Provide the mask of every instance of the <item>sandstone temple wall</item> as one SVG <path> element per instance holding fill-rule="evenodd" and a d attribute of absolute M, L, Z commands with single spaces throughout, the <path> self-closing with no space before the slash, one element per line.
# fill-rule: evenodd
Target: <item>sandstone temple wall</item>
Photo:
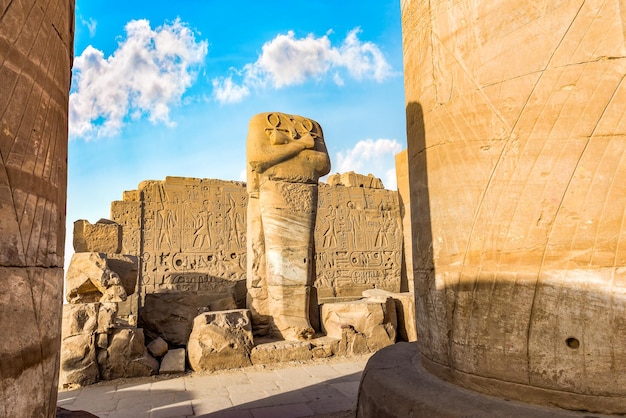
<path fill-rule="evenodd" d="M 123 226 L 122 253 L 140 256 L 140 274 L 137 291 L 126 305 L 126 313 L 136 313 L 146 294 L 168 292 L 194 292 L 232 293 L 239 307 L 245 306 L 247 196 L 245 183 L 219 180 L 167 177 L 165 181 L 146 181 L 141 183 L 137 190 L 125 192 L 122 200 L 111 203 L 111 219 Z M 349 178 L 335 178 L 332 185 L 320 184 L 316 227 L 314 235 L 316 252 L 316 285 L 319 300 L 361 297 L 364 290 L 376 288 L 396 292 L 400 291 L 402 252 L 402 230 L 397 192 L 383 189 L 381 184 L 372 181 L 369 176 L 352 175 L 366 181 L 357 184 Z"/>
<path fill-rule="evenodd" d="M 55 416 L 58 378 L 63 282 L 67 164 L 67 115 L 73 48 L 74 2 L 64 0 L 32 1 L 4 1 L 0 3 L 0 300 L 0 324 L 3 334 L 0 345 L 0 416 L 13 417 Z"/>
<path fill-rule="evenodd" d="M 622 180 L 626 174 L 626 124 L 623 110 L 626 103 L 626 57 L 624 3 L 619 1 L 554 1 L 541 4 L 512 0 L 455 2 L 404 0 L 402 4 L 403 38 L 414 271 L 419 346 L 425 365 L 439 374 L 462 385 L 499 396 L 556 405 L 574 409 L 626 412 L 626 332 L 626 228 L 626 183 Z"/>

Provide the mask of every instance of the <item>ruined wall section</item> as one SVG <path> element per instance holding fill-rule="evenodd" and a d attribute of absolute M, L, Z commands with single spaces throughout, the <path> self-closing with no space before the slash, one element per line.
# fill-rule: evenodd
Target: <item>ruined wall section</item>
<path fill-rule="evenodd" d="M 136 313 L 147 293 L 187 291 L 222 293 L 230 288 L 236 300 L 243 305 L 245 300 L 247 196 L 244 183 L 209 179 L 167 177 L 165 181 L 145 181 L 134 191 L 124 192 L 124 200 L 111 203 L 111 219 L 123 227 L 122 253 L 140 256 L 140 274 L 137 291 L 120 309 L 120 314 Z M 320 184 L 316 227 L 314 236 L 316 252 L 316 285 L 319 299 L 339 297 L 360 297 L 363 290 L 377 288 L 395 292 L 400 291 L 402 248 L 402 230 L 397 192 L 383 189 L 380 182 L 366 182 L 372 187 L 360 187 L 364 183 L 337 179 L 332 185 Z M 353 173 L 350 178 L 370 179 Z"/>
<path fill-rule="evenodd" d="M 238 300 L 243 300 L 245 293 L 246 248 L 245 240 L 247 196 L 244 183 L 207 179 L 197 179 L 177 177 L 167 177 L 165 181 L 146 181 L 141 183 L 137 191 L 125 192 L 124 201 L 111 203 L 111 218 L 123 226 L 123 251 L 140 256 L 139 298 L 148 293 L 179 291 L 212 291 L 219 292 L 231 288 Z"/>
<path fill-rule="evenodd" d="M 320 185 L 315 236 L 316 264 L 316 286 L 319 298 L 346 297 L 361 296 L 363 290 L 375 288 L 396 292 L 400 292 L 400 284 L 402 253 L 402 230 L 398 197 L 397 192 L 383 189 Z"/>

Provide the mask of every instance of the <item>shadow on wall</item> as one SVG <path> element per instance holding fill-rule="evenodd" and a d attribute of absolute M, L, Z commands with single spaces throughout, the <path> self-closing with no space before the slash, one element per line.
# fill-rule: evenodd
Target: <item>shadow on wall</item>
<path fill-rule="evenodd" d="M 412 252 L 414 275 L 414 285 L 416 308 L 416 322 L 428 317 L 425 304 L 430 304 L 429 297 L 429 277 L 434 277 L 434 269 L 432 235 L 430 212 L 426 147 L 424 119 L 422 107 L 419 103 L 410 102 L 406 108 L 408 175 L 409 184 L 412 245 Z M 427 337 L 424 332 L 428 333 L 428 326 L 418 326 L 418 335 L 422 338 Z"/>
<path fill-rule="evenodd" d="M 445 145 L 427 148 L 423 109 L 419 103 L 412 102 L 406 107 L 407 127 L 407 150 L 411 207 L 416 318 L 419 339 L 418 344 L 424 367 L 439 376 L 465 387 L 495 396 L 563 407 L 613 413 L 626 411 L 626 374 L 619 372 L 626 367 L 626 283 L 626 269 L 620 267 L 619 250 L 610 246 L 611 232 L 596 233 L 610 243 L 603 246 L 593 240 L 587 248 L 573 248 L 566 235 L 569 226 L 584 230 L 581 219 L 555 213 L 554 218 L 561 223 L 549 226 L 544 235 L 528 237 L 534 246 L 505 246 L 507 236 L 495 232 L 509 230 L 497 224 L 506 218 L 512 224 L 525 226 L 526 211 L 508 212 L 509 206 L 497 204 L 506 201 L 520 185 L 511 182 L 505 174 L 495 173 L 499 166 L 485 166 L 490 160 L 473 159 L 473 144 Z M 564 187 L 557 197 L 575 202 L 573 195 L 579 190 L 604 197 L 603 187 L 587 187 L 585 183 Z M 455 218 L 462 211 L 482 211 L 484 215 L 471 229 Z M 493 200 L 476 202 L 463 196 L 463 188 L 473 187 L 490 194 Z M 579 252 L 606 252 L 609 263 L 586 261 Z M 436 241 L 447 233 L 468 244 L 457 250 L 449 243 Z M 531 189 L 522 197 L 527 202 L 544 197 L 545 189 Z M 591 198 L 575 206 L 571 204 L 570 211 L 583 213 Z M 532 155 L 521 155 L 514 163 L 520 165 L 533 163 Z M 557 233 L 563 234 L 564 247 L 549 241 Z M 439 247 L 452 262 L 446 265 L 443 258 L 435 260 Z M 483 173 L 465 172 L 455 174 L 454 170 L 467 170 L 473 167 L 484 168 Z M 445 199 L 446 194 L 460 192 L 459 198 Z M 430 180 L 430 191 L 428 173 L 443 177 Z M 495 179 L 485 184 L 485 173 Z M 456 207 L 443 207 L 447 203 L 458 202 Z M 451 175 L 449 186 L 444 177 Z M 451 166 L 455 160 L 462 165 Z M 580 156 L 590 160 L 595 156 Z M 435 201 L 437 208 L 429 207 Z"/>

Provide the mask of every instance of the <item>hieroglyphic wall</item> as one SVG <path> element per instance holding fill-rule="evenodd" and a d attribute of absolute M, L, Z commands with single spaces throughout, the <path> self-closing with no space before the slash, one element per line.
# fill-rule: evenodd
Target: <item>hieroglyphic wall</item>
<path fill-rule="evenodd" d="M 170 291 L 214 291 L 218 293 L 234 288 L 238 282 L 245 282 L 246 256 L 246 214 L 247 196 L 244 183 L 207 179 L 169 177 L 164 181 L 143 181 L 137 191 L 124 192 L 124 201 L 113 202 L 111 208 L 111 218 L 123 226 L 123 249 L 125 253 L 140 255 L 140 277 L 138 287 L 139 298 L 147 293 Z M 241 300 L 244 295 L 234 295 Z"/>
<path fill-rule="evenodd" d="M 112 202 L 110 218 L 123 226 L 123 252 L 140 256 L 140 275 L 137 294 L 139 298 L 147 293 L 174 291 L 209 291 L 222 292 L 238 283 L 244 284 L 246 271 L 246 216 L 247 196 L 244 183 L 218 180 L 169 177 L 164 181 L 143 181 L 136 191 L 124 192 L 124 200 Z M 399 292 L 402 254 L 402 232 L 397 192 L 363 187 L 332 186 L 320 184 L 315 235 L 316 259 L 316 285 L 319 298 L 359 296 L 363 290 L 374 287 Z M 136 313 L 136 308 L 130 308 L 131 313 Z"/>
<path fill-rule="evenodd" d="M 361 292 L 366 289 L 377 288 L 396 292 L 400 291 L 400 281 L 402 254 L 402 232 L 397 192 L 381 189 L 320 185 L 318 201 L 318 209 L 315 236 L 316 260 L 316 284 L 319 298 L 354 296 L 361 296 Z"/>

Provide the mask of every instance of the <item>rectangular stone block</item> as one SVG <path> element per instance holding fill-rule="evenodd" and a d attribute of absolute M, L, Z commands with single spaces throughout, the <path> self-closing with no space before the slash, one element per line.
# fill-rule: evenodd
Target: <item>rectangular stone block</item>
<path fill-rule="evenodd" d="M 110 220 L 101 219 L 93 225 L 86 220 L 78 220 L 74 222 L 74 227 L 73 244 L 75 252 L 99 252 L 113 254 L 117 254 L 121 252 L 122 248 L 122 226 Z"/>

